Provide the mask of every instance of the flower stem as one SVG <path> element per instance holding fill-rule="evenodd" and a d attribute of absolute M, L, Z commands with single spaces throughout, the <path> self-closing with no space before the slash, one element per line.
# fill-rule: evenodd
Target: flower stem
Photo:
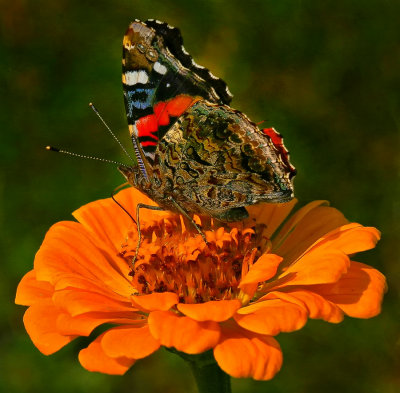
<path fill-rule="evenodd" d="M 211 350 L 197 355 L 190 355 L 183 353 L 171 348 L 165 348 L 168 350 L 182 357 L 190 366 L 196 381 L 199 393 L 231 393 L 231 389 L 230 376 L 220 369 L 214 358 Z"/>

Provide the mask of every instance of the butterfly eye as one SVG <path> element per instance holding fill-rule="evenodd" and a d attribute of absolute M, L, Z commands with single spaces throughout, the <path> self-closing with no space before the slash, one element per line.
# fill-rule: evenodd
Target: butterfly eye
<path fill-rule="evenodd" d="M 142 53 L 145 53 L 146 51 L 146 47 L 142 44 L 141 43 L 137 44 L 137 46 L 138 50 Z"/>
<path fill-rule="evenodd" d="M 158 53 L 153 49 L 151 48 L 147 50 L 146 54 L 146 58 L 150 61 L 155 62 L 158 58 Z"/>

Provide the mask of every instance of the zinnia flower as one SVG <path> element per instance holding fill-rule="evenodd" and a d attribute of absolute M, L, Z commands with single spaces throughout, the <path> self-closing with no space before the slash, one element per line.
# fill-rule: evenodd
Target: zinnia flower
<path fill-rule="evenodd" d="M 172 213 L 141 209 L 140 221 L 143 239 L 136 263 L 132 265 L 138 238 L 136 223 L 110 198 L 90 203 L 73 213 L 78 222 L 59 222 L 50 228 L 36 256 L 33 269 L 21 280 L 17 292 L 16 303 L 28 306 L 24 319 L 26 329 L 36 347 L 46 355 L 54 353 L 78 336 L 88 336 L 96 327 L 105 324 L 109 327 L 79 354 L 79 362 L 88 370 L 111 374 L 123 374 L 139 359 L 146 357 L 163 346 L 188 354 L 198 354 L 211 349 L 220 368 L 233 377 L 251 377 L 258 380 L 270 380 L 281 367 L 282 353 L 274 336 L 281 332 L 291 332 L 303 327 L 309 317 L 337 323 L 345 316 L 368 318 L 378 315 L 385 286 L 385 277 L 370 266 L 351 260 L 355 253 L 373 248 L 381 235 L 376 229 L 348 222 L 340 212 L 321 201 L 315 201 L 298 210 L 280 227 L 294 206 L 295 201 L 283 204 L 263 204 L 249 208 L 250 217 L 246 222 L 226 225 L 207 218 L 194 216 L 207 238 L 207 243 L 181 216 Z M 132 215 L 138 203 L 153 203 L 135 189 L 130 188 L 117 194 L 116 198 Z"/>

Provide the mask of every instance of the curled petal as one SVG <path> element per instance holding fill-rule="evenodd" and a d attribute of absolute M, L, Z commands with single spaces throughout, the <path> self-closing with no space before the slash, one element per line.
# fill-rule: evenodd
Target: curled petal
<path fill-rule="evenodd" d="M 339 227 L 348 223 L 343 214 L 336 209 L 322 205 L 328 203 L 323 201 L 313 201 L 296 212 L 288 222 L 284 226 L 277 236 L 273 240 L 272 252 L 282 256 L 286 261 L 292 261 L 302 254 L 306 249 L 323 236 L 329 232 Z"/>
<path fill-rule="evenodd" d="M 101 342 L 104 334 L 101 335 L 86 348 L 81 350 L 79 354 L 79 360 L 82 366 L 86 369 L 93 372 L 99 372 L 107 374 L 116 375 L 122 375 L 134 364 L 135 360 L 124 357 L 120 357 L 114 358 L 107 356 L 102 347 Z"/>
<path fill-rule="evenodd" d="M 271 278 L 275 275 L 279 265 L 282 261 L 282 257 L 272 254 L 264 254 L 250 267 L 249 271 L 240 282 L 239 287 L 245 292 L 251 296 L 253 295 L 258 283 L 269 280 Z"/>
<path fill-rule="evenodd" d="M 273 203 L 253 205 L 246 207 L 246 210 L 248 210 L 249 216 L 245 223 L 249 225 L 249 226 L 255 223 L 260 224 L 264 224 L 266 227 L 263 233 L 266 237 L 270 238 L 276 230 L 289 214 L 297 202 L 297 199 L 294 199 L 289 202 L 285 203 Z"/>
<path fill-rule="evenodd" d="M 336 249 L 324 250 L 318 248 L 313 251 L 307 253 L 286 269 L 284 273 L 281 274 L 281 279 L 270 285 L 276 288 L 276 287 L 282 286 L 309 285 L 330 283 L 338 281 L 340 278 L 347 270 L 350 265 L 350 261 L 347 255 L 341 251 Z"/>
<path fill-rule="evenodd" d="M 148 325 L 139 327 L 129 326 L 116 327 L 105 332 L 101 341 L 102 348 L 107 355 L 113 358 L 123 357 L 137 359 L 144 358 L 154 352 L 160 347 L 160 343 L 150 333 Z"/>
<path fill-rule="evenodd" d="M 45 281 L 36 281 L 36 274 L 34 270 L 32 270 L 23 277 L 18 286 L 16 296 L 15 302 L 16 304 L 29 306 L 30 305 L 48 301 L 51 297 L 53 293 L 54 289 L 52 285 Z"/>
<path fill-rule="evenodd" d="M 116 301 L 122 301 L 126 300 L 126 297 L 119 295 L 121 294 L 116 293 L 110 288 L 99 280 L 90 279 L 73 274 L 69 273 L 65 273 L 56 280 L 54 287 L 55 291 L 67 290 L 71 289 L 73 290 L 75 289 L 79 291 L 82 290 L 86 292 L 89 292 L 110 298 Z M 130 287 L 130 294 L 133 288 Z"/>
<path fill-rule="evenodd" d="M 384 276 L 378 271 L 365 264 L 352 261 L 349 271 L 335 284 L 316 286 L 312 289 L 328 300 L 338 305 L 348 316 L 359 318 L 370 318 L 379 314 L 381 310 L 381 304 L 383 295 L 386 290 L 386 281 Z"/>
<path fill-rule="evenodd" d="M 307 313 L 306 309 L 298 304 L 285 301 L 278 299 L 270 299 L 268 300 L 260 301 L 239 309 L 234 317 L 239 326 L 256 333 L 271 335 L 275 335 L 281 332 L 289 332 L 297 330 L 303 327 L 307 320 Z"/>
<path fill-rule="evenodd" d="M 163 345 L 169 347 L 174 347 L 178 350 L 190 354 L 197 354 L 205 351 L 215 346 L 219 339 L 220 333 L 220 329 L 218 323 L 211 321 L 199 322 L 187 317 L 181 317 L 169 311 L 154 311 L 149 316 L 148 321 L 151 334 Z"/>
<path fill-rule="evenodd" d="M 241 307 L 241 302 L 235 298 L 234 300 L 230 300 L 210 301 L 205 303 L 193 304 L 185 304 L 181 303 L 177 305 L 178 310 L 187 316 L 197 321 L 210 321 L 221 322 L 226 320 L 232 317 L 236 311 Z"/>
<path fill-rule="evenodd" d="M 57 328 L 60 333 L 64 335 L 72 335 L 87 336 L 97 327 L 103 324 L 108 323 L 125 325 L 128 324 L 135 324 L 142 325 L 144 321 L 142 318 L 133 312 L 88 312 L 90 313 L 81 314 L 73 317 L 66 313 L 60 314 L 57 320 Z"/>
<path fill-rule="evenodd" d="M 57 351 L 77 337 L 76 336 L 72 336 L 60 334 L 57 328 L 57 319 L 61 312 L 59 308 L 48 302 L 47 304 L 43 303 L 31 306 L 24 314 L 24 325 L 34 345 L 45 355 L 49 355 Z"/>
<path fill-rule="evenodd" d="M 166 311 L 178 303 L 179 300 L 177 294 L 171 292 L 167 292 L 159 293 L 155 292 L 147 295 L 133 296 L 131 298 L 132 304 L 139 309 L 146 311 L 152 311 L 157 310 Z"/>
<path fill-rule="evenodd" d="M 310 318 L 317 319 L 321 319 L 333 323 L 340 323 L 343 319 L 343 311 L 338 306 L 316 293 L 306 290 L 285 288 L 283 291 L 274 291 L 263 297 L 259 300 L 278 298 L 291 303 L 297 304 L 306 309 Z"/>
<path fill-rule="evenodd" d="M 61 291 L 57 291 L 53 296 L 53 300 L 54 304 L 65 309 L 71 316 L 74 316 L 90 312 L 108 312 L 133 311 L 131 304 L 127 301 L 117 301 L 104 295 L 78 290 L 73 288 L 71 289 L 66 289 Z"/>
<path fill-rule="evenodd" d="M 356 223 L 353 223 L 344 225 L 328 233 L 312 245 L 311 249 L 318 247 L 320 250 L 332 247 L 338 250 L 340 250 L 349 255 L 374 248 L 380 237 L 380 233 L 376 228 L 370 227 L 365 227 Z"/>
<path fill-rule="evenodd" d="M 280 370 L 282 363 L 282 355 L 279 344 L 273 337 L 263 336 L 248 332 L 234 331 L 230 330 L 223 330 L 220 341 L 214 348 L 214 356 L 221 369 L 233 377 L 238 378 L 246 378 L 250 377 L 257 380 L 270 380 Z"/>

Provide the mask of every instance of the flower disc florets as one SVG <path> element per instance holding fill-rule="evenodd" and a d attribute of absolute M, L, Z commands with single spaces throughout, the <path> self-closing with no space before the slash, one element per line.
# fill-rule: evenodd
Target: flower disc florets
<path fill-rule="evenodd" d="M 131 275 L 133 279 L 132 284 L 139 295 L 148 294 L 155 292 L 173 292 L 177 294 L 181 303 L 201 303 L 212 300 L 233 299 L 239 297 L 241 291 L 238 287 L 241 279 L 255 260 L 261 253 L 254 228 L 243 228 L 224 226 L 214 226 L 211 220 L 203 219 L 203 226 L 199 216 L 195 219 L 203 229 L 207 242 L 203 240 L 202 236 L 189 227 L 190 223 L 184 223 L 181 216 L 168 217 L 141 228 L 142 242 Z M 130 263 L 135 255 L 138 238 L 136 230 L 128 232 L 127 241 L 121 248 L 120 256 Z"/>

